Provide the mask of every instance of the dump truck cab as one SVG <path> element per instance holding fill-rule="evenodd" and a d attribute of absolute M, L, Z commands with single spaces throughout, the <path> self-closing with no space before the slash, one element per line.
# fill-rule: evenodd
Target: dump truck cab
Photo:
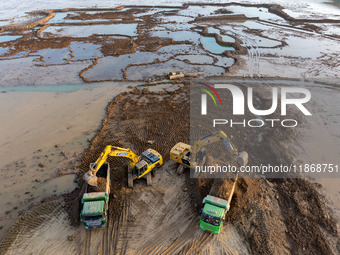
<path fill-rule="evenodd" d="M 225 200 L 209 195 L 208 195 L 204 198 L 203 202 L 204 206 L 201 212 L 200 219 L 200 227 L 202 230 L 210 232 L 216 234 L 220 233 L 221 230 L 225 219 L 225 216 L 230 207 L 230 206 L 227 200 Z"/>
<path fill-rule="evenodd" d="M 83 224 L 86 229 L 93 229 L 105 227 L 107 222 L 107 208 L 108 204 L 109 196 L 107 193 L 103 192 L 97 192 L 95 193 L 85 193 L 83 196 L 82 200 L 83 208 L 81 212 L 81 220 Z"/>

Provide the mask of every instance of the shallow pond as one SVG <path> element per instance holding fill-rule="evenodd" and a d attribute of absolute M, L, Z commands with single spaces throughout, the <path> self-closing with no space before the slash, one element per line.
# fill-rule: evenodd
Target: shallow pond
<path fill-rule="evenodd" d="M 201 37 L 201 42 L 204 49 L 212 53 L 219 54 L 223 53 L 225 51 L 233 51 L 236 49 L 233 47 L 229 46 L 225 46 L 219 45 L 214 37 L 202 36 Z"/>
<path fill-rule="evenodd" d="M 214 61 L 213 57 L 206 55 L 180 55 L 175 58 L 182 61 L 187 61 L 193 64 L 212 64 Z"/>
<path fill-rule="evenodd" d="M 185 73 L 192 73 L 204 76 L 205 77 L 210 76 L 221 75 L 225 72 L 224 68 L 208 65 L 194 65 L 185 63 L 181 61 L 175 60 L 170 60 L 164 63 L 160 63 L 144 66 L 134 66 L 128 69 L 127 73 L 127 77 L 131 80 L 135 80 L 153 78 L 156 76 L 160 77 L 165 75 L 170 72 L 176 72 L 181 71 Z"/>
<path fill-rule="evenodd" d="M 235 41 L 236 40 L 232 37 L 227 35 L 222 35 L 220 30 L 216 28 L 210 27 L 208 29 L 208 33 L 213 34 L 217 34 L 221 36 L 223 42 L 227 42 L 234 43 Z"/>
<path fill-rule="evenodd" d="M 38 188 L 31 193 L 35 196 L 40 196 L 42 195 L 46 197 L 46 196 L 57 195 L 61 195 L 72 192 L 78 185 L 75 181 L 76 174 L 71 174 L 70 175 L 66 175 L 52 179 L 43 183 L 37 187 Z"/>
<path fill-rule="evenodd" d="M 55 37 L 80 37 L 78 38 L 86 37 L 94 35 L 115 35 L 134 36 L 138 36 L 137 27 L 138 23 L 134 23 L 130 24 L 125 24 L 95 25 L 73 26 L 51 26 L 42 31 L 43 38 L 47 33 L 51 33 Z"/>
<path fill-rule="evenodd" d="M 3 35 L 1 36 L 0 37 L 0 43 L 11 41 L 13 41 L 17 39 L 23 37 L 21 36 L 7 35 Z"/>

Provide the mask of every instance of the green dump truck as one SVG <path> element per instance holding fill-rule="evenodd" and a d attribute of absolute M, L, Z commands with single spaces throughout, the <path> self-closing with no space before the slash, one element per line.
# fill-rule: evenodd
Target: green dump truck
<path fill-rule="evenodd" d="M 227 200 L 225 200 L 209 195 L 208 195 L 204 198 L 203 202 L 204 206 L 201 213 L 200 220 L 200 228 L 205 231 L 208 231 L 212 233 L 216 234 L 220 233 L 223 223 L 225 219 L 225 216 L 230 207 L 230 206 Z"/>
<path fill-rule="evenodd" d="M 86 229 L 93 229 L 102 228 L 106 226 L 107 222 L 107 214 L 109 201 L 110 185 L 110 169 L 109 165 L 106 161 L 101 167 L 96 174 L 98 181 L 97 186 L 87 185 L 86 191 L 83 196 L 81 201 L 82 205 L 82 209 L 80 215 L 80 219 Z"/>
<path fill-rule="evenodd" d="M 237 173 L 230 190 L 227 192 L 229 195 L 227 200 L 222 199 L 211 195 L 207 195 L 203 200 L 204 207 L 201 212 L 200 219 L 200 228 L 205 231 L 208 231 L 212 233 L 217 234 L 221 231 L 225 218 L 226 213 L 229 211 L 232 198 L 234 193 L 238 178 L 238 173 Z"/>

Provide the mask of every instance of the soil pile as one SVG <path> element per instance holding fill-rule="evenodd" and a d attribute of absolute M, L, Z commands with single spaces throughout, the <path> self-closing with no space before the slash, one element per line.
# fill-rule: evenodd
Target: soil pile
<path fill-rule="evenodd" d="M 106 179 L 101 177 L 97 177 L 97 186 L 94 186 L 88 185 L 88 191 L 87 191 L 88 193 L 95 192 L 105 192 L 106 188 L 107 181 Z"/>

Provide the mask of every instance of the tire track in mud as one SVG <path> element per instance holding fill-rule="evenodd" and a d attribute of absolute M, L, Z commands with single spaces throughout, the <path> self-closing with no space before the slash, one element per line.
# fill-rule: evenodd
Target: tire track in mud
<path fill-rule="evenodd" d="M 88 255 L 92 253 L 90 253 L 91 247 L 91 235 L 92 231 L 85 231 L 85 236 L 83 246 L 83 251 L 80 253 L 83 255 Z"/>
<path fill-rule="evenodd" d="M 196 215 L 194 211 L 188 210 L 182 213 L 182 215 L 178 216 L 169 224 L 155 233 L 153 238 L 151 242 L 150 242 L 139 250 L 136 254 L 162 254 L 168 245 L 169 234 L 175 230 L 181 229 L 186 225 L 188 226 L 184 232 L 184 233 L 189 230 L 192 230 L 193 225 L 192 220 Z M 162 215 L 164 212 L 168 212 L 169 214 L 174 213 L 174 203 L 170 202 L 162 211 Z M 165 215 L 158 219 L 159 224 L 161 225 L 166 215 Z M 186 215 L 189 223 L 189 226 L 184 220 L 179 218 L 185 218 Z M 173 200 L 182 199 L 176 196 Z M 190 234 L 187 235 L 190 236 Z"/>
<path fill-rule="evenodd" d="M 260 72 L 260 63 L 261 53 L 257 44 L 256 41 L 251 38 L 247 36 L 245 36 L 242 38 L 244 45 L 244 46 L 247 50 L 248 59 L 247 64 L 248 62 L 248 75 L 250 75 L 252 77 L 257 76 Z"/>
<path fill-rule="evenodd" d="M 170 247 L 169 247 L 160 253 L 163 255 L 172 254 L 197 254 L 200 250 L 203 245 L 212 238 L 212 234 L 211 234 L 207 232 L 202 232 L 199 227 L 199 223 L 197 219 L 193 219 L 187 228 L 185 232 L 176 239 Z"/>
<path fill-rule="evenodd" d="M 127 246 L 129 239 L 127 238 L 128 224 L 129 201 L 130 200 L 127 200 L 124 205 L 123 210 L 121 216 L 118 221 L 114 222 L 116 225 L 116 230 L 113 234 L 114 240 L 116 240 L 116 242 L 114 246 L 114 249 L 110 248 L 111 243 L 109 239 L 108 241 L 107 239 L 108 243 L 105 247 L 109 247 L 109 248 L 105 254 L 110 254 L 113 250 L 114 254 L 126 254 Z"/>
<path fill-rule="evenodd" d="M 64 208 L 65 204 L 62 199 L 58 199 L 35 207 L 29 212 L 18 219 L 5 238 L 0 244 L 0 254 L 19 254 L 24 251 L 28 253 L 30 250 L 43 253 L 44 253 L 45 248 L 36 246 L 34 247 L 27 247 L 32 241 L 31 239 L 34 233 L 40 229 L 45 229 L 50 221 L 52 225 L 54 220 L 59 218 L 57 217 L 61 217 L 64 212 Z"/>
<path fill-rule="evenodd" d="M 108 215 L 108 220 L 107 227 L 103 229 L 93 230 L 84 230 L 84 238 L 82 248 L 80 252 L 81 255 L 86 255 L 109 254 L 126 254 L 128 241 L 127 237 L 128 221 L 128 215 L 129 207 L 127 201 L 124 205 L 121 215 L 118 217 L 112 217 L 112 215 Z"/>
<path fill-rule="evenodd" d="M 256 229 L 260 236 L 257 241 L 261 241 L 261 245 L 262 253 L 265 254 L 274 254 L 273 249 L 271 248 L 268 240 L 270 240 L 269 236 L 269 232 L 265 223 L 266 218 L 265 217 L 263 209 L 262 209 L 256 204 L 254 203 L 250 205 L 250 207 L 255 213 L 251 221 L 252 226 L 250 228 L 250 232 L 252 232 Z M 253 239 L 257 238 L 252 236 Z"/>
<path fill-rule="evenodd" d="M 181 253 L 186 254 L 190 253 L 193 254 L 198 254 L 204 245 L 213 238 L 213 234 L 207 232 L 203 232 L 199 237 L 188 245 L 184 247 Z"/>
<path fill-rule="evenodd" d="M 129 245 L 128 254 L 159 254 L 171 244 L 171 240 L 175 240 L 186 228 L 190 223 L 196 214 L 190 204 L 190 197 L 188 192 L 184 192 L 185 182 L 184 176 L 177 176 L 172 163 L 167 162 L 154 178 L 154 185 L 151 187 L 141 187 L 138 184 L 139 190 L 135 189 L 131 195 L 131 206 L 129 212 L 129 217 L 131 220 L 129 224 L 128 235 L 130 240 L 144 240 L 136 244 L 130 241 Z"/>

